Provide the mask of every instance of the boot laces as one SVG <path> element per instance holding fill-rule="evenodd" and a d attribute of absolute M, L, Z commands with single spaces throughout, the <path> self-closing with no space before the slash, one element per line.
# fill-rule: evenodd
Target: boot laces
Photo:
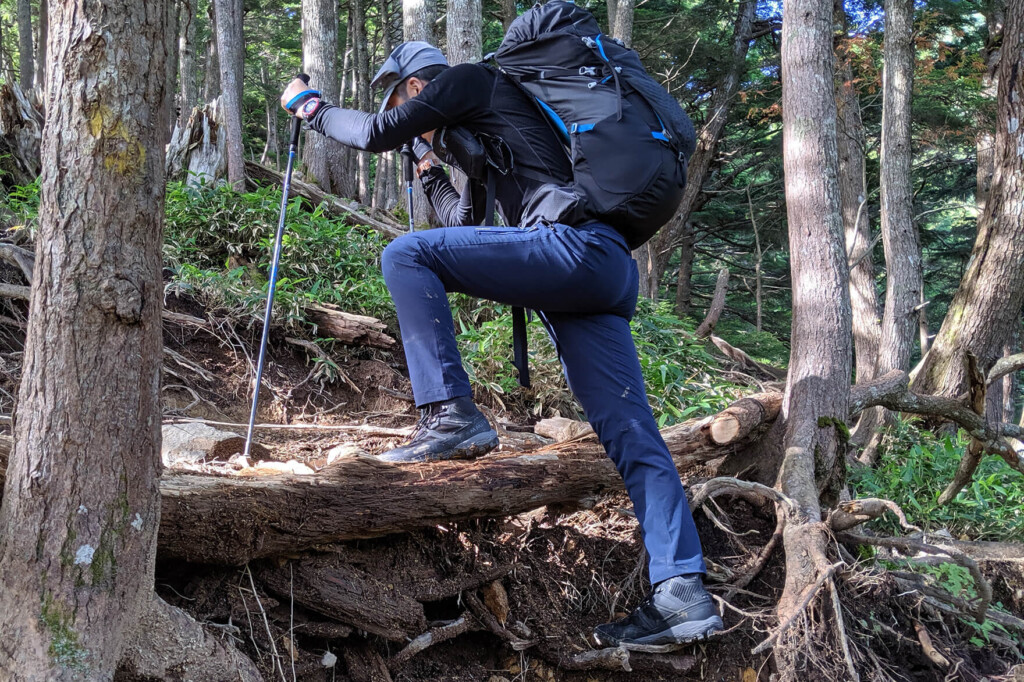
<path fill-rule="evenodd" d="M 440 405 L 435 404 L 431 404 L 420 410 L 421 415 L 408 442 L 414 442 L 421 436 L 437 427 L 441 420 L 442 412 Z"/>

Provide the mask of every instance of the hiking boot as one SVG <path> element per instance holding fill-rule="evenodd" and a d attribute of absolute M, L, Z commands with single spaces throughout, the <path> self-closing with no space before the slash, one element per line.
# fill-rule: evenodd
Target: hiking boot
<path fill-rule="evenodd" d="M 671 651 L 693 641 L 705 639 L 723 629 L 723 623 L 714 606 L 711 597 L 704 588 L 700 574 L 688 574 L 667 579 L 656 586 L 651 595 L 628 616 L 615 622 L 597 626 L 594 631 L 595 640 L 603 646 L 620 646 L 630 650 L 659 653 Z"/>
<path fill-rule="evenodd" d="M 454 459 L 473 459 L 489 452 L 499 444 L 498 437 L 483 414 L 478 410 L 469 396 L 429 404 L 421 410 L 421 417 L 410 441 L 403 445 L 380 455 L 378 459 L 391 462 L 415 462 Z"/>

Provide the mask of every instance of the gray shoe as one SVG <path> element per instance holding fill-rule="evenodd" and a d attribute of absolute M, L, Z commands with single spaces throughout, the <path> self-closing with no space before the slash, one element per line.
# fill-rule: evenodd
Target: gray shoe
<path fill-rule="evenodd" d="M 492 450 L 500 443 L 497 434 L 491 427 L 484 415 L 478 410 L 470 397 L 462 397 L 430 404 L 421 410 L 421 416 L 410 442 L 380 455 L 378 459 L 391 462 L 416 462 L 455 459 L 474 459 Z"/>
<path fill-rule="evenodd" d="M 662 653 L 677 649 L 688 643 L 707 638 L 723 630 L 723 624 L 710 596 L 704 588 L 700 574 L 690 574 L 667 579 L 657 585 L 651 595 L 628 616 L 615 622 L 597 626 L 594 631 L 595 640 L 603 646 L 621 646 L 629 650 Z"/>

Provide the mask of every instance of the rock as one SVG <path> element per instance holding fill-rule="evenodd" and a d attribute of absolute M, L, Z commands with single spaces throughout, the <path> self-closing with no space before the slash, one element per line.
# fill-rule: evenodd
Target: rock
<path fill-rule="evenodd" d="M 560 417 L 542 419 L 533 427 L 536 434 L 561 442 L 584 439 L 594 435 L 591 425 L 587 422 Z"/>
<path fill-rule="evenodd" d="M 226 461 L 234 455 L 242 452 L 244 448 L 245 438 L 235 433 L 219 430 L 207 424 L 196 422 L 164 424 L 162 428 L 162 458 L 165 466 L 171 467 L 178 463 L 196 463 L 206 460 L 218 459 Z M 252 454 L 267 456 L 268 452 L 263 446 L 253 443 L 251 449 Z"/>

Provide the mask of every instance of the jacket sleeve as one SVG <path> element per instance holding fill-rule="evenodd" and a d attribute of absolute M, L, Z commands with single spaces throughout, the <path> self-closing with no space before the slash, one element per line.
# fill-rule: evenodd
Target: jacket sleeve
<path fill-rule="evenodd" d="M 436 166 L 429 169 L 420 176 L 425 195 L 444 226 L 464 226 L 479 225 L 484 219 L 486 195 L 486 188 L 479 183 L 471 180 L 467 183 L 467 190 L 460 195 L 451 182 L 448 175 L 443 168 Z"/>
<path fill-rule="evenodd" d="M 328 104 L 322 105 L 308 122 L 310 128 L 343 144 L 362 150 L 377 153 L 395 149 L 414 137 L 441 127 L 458 123 L 472 117 L 489 105 L 490 90 L 486 84 L 484 67 L 473 64 L 463 64 L 446 70 L 429 83 L 418 96 L 380 114 L 374 114 L 342 108 Z"/>

